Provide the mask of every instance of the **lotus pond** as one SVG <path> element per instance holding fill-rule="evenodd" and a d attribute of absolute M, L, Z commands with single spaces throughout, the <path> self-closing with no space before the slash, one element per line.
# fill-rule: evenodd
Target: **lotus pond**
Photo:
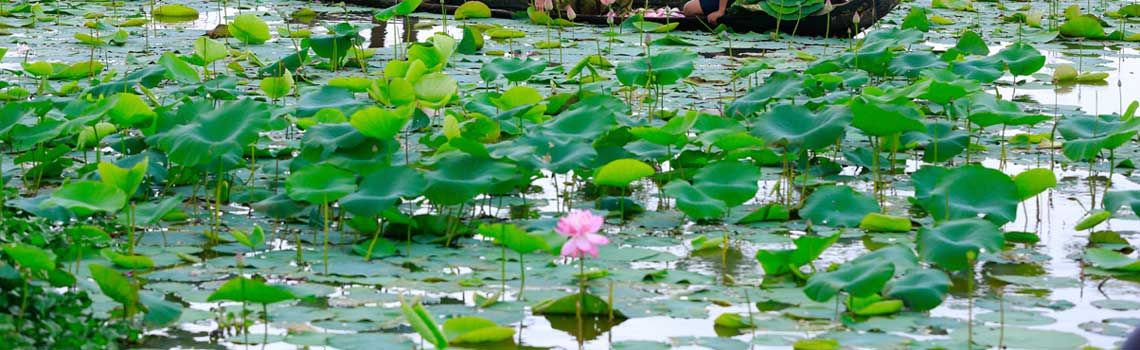
<path fill-rule="evenodd" d="M 681 32 L 634 17 L 608 27 L 575 25 L 556 13 L 529 12 L 511 20 L 490 18 L 483 4 L 471 1 L 453 14 L 418 13 L 414 0 L 386 8 L 298 1 L 163 2 L 2 1 L 0 12 L 0 267 L 2 348 L 321 349 L 1113 349 L 1140 323 L 1140 187 L 1137 103 L 1140 61 L 1140 6 L 1129 1 L 1016 1 L 918 0 L 901 5 L 870 29 L 829 39 L 769 33 Z"/>

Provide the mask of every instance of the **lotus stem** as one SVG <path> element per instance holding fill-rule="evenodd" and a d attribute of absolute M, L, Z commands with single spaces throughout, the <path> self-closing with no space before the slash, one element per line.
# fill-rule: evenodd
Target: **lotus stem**
<path fill-rule="evenodd" d="M 135 235 L 135 204 L 132 202 L 129 207 L 127 215 L 129 224 L 128 229 L 128 254 L 134 257 Z"/>
<path fill-rule="evenodd" d="M 324 241 L 324 253 L 323 257 L 324 263 L 324 274 L 328 275 L 329 257 L 329 206 L 326 195 L 326 198 L 322 206 L 323 211 Z"/>
<path fill-rule="evenodd" d="M 23 279 L 23 286 L 22 291 L 21 302 L 18 316 L 16 326 L 17 333 L 22 333 L 22 327 L 25 314 L 28 297 L 29 293 L 28 289 L 30 276 L 25 276 Z"/>
<path fill-rule="evenodd" d="M 505 298 L 506 290 L 506 275 L 505 271 L 506 265 L 506 244 L 500 244 L 501 251 L 500 266 L 501 277 L 500 279 L 501 285 L 501 289 L 500 298 Z M 505 235 L 505 229 L 501 229 L 500 236 Z"/>
<path fill-rule="evenodd" d="M 383 227 L 383 223 L 382 218 L 375 232 L 372 240 L 367 251 L 365 256 L 366 262 L 370 261 L 372 257 L 372 253 L 375 245 L 377 243 L 378 239 Z"/>
<path fill-rule="evenodd" d="M 520 286 L 518 294 L 516 298 L 518 300 L 524 300 L 523 295 L 524 290 L 525 292 L 525 286 L 526 280 L 525 275 L 526 269 L 524 261 L 525 253 L 519 253 L 520 278 Z"/>

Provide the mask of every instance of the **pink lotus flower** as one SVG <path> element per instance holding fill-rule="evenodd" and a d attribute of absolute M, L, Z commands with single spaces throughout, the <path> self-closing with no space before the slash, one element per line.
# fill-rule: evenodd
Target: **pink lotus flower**
<path fill-rule="evenodd" d="M 27 55 L 30 50 L 30 47 L 25 43 L 19 43 L 16 47 L 16 52 L 18 56 L 23 56 Z"/>
<path fill-rule="evenodd" d="M 604 223 L 604 218 L 589 211 L 581 210 L 573 210 L 568 214 L 560 219 L 554 230 L 559 234 L 571 238 L 562 246 L 561 255 L 565 257 L 583 257 L 586 253 L 593 257 L 598 257 L 598 246 L 609 244 L 609 239 L 597 233 L 602 227 Z"/>
<path fill-rule="evenodd" d="M 600 0 L 600 3 L 605 6 L 609 6 L 616 2 L 616 0 Z"/>
<path fill-rule="evenodd" d="M 536 0 L 535 3 L 535 7 L 537 11 L 544 12 L 555 7 L 552 0 Z"/>
<path fill-rule="evenodd" d="M 566 14 L 569 21 L 574 21 L 576 17 L 576 14 L 573 9 L 570 5 L 567 5 L 565 9 L 566 9 Z"/>
<path fill-rule="evenodd" d="M 607 24 L 609 25 L 613 25 L 615 20 L 616 14 L 611 10 L 606 14 Z"/>

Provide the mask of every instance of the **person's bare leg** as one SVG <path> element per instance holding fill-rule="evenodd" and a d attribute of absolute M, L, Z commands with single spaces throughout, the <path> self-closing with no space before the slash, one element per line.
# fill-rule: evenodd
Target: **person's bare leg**
<path fill-rule="evenodd" d="M 704 13 L 699 0 L 691 0 L 686 2 L 682 9 L 685 16 L 690 17 L 703 17 Z"/>

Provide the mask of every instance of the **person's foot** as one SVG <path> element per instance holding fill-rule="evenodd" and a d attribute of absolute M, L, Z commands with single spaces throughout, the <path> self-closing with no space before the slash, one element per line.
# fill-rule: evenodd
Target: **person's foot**
<path fill-rule="evenodd" d="M 683 14 L 687 17 L 703 17 L 704 15 L 701 5 L 700 0 L 690 0 L 685 3 L 682 9 Z"/>

